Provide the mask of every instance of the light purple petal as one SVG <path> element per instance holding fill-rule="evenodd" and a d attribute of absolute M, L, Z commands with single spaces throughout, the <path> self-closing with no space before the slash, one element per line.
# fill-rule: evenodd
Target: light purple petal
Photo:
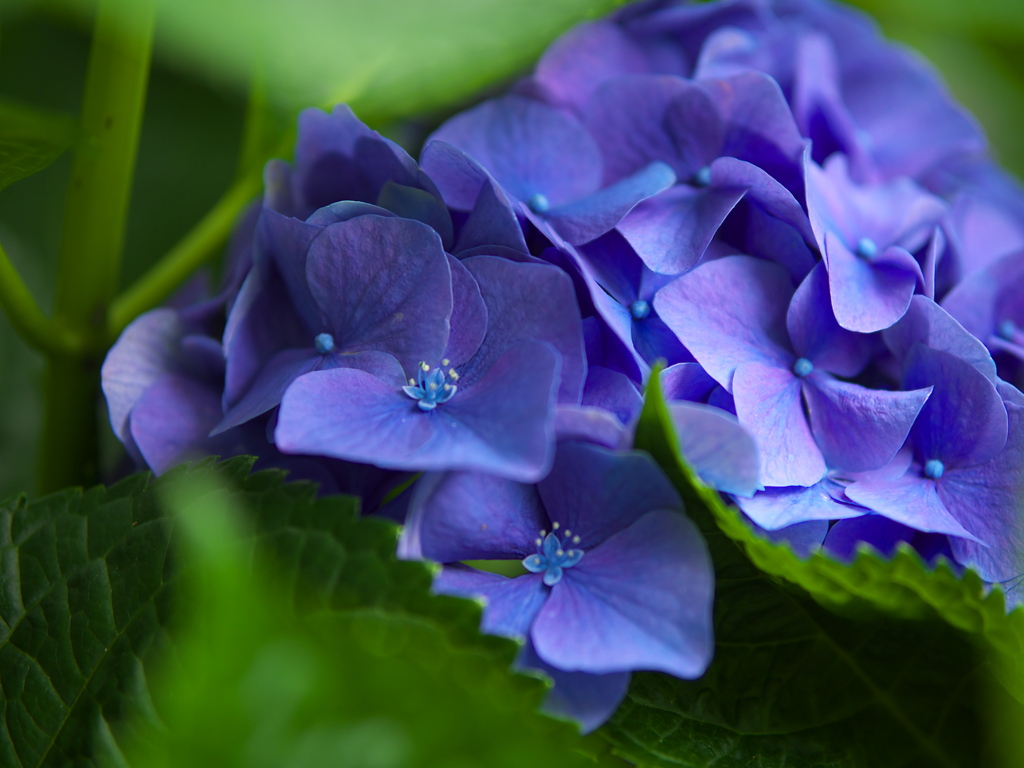
<path fill-rule="evenodd" d="M 842 491 L 842 487 L 831 478 L 827 477 L 809 487 L 782 487 L 768 488 L 750 498 L 739 498 L 735 500 L 740 509 L 760 527 L 771 531 L 808 521 L 825 521 L 856 517 L 867 513 L 868 509 L 839 501 L 837 497 Z"/>
<path fill-rule="evenodd" d="M 736 187 L 719 188 L 713 181 L 711 187 L 702 189 L 678 185 L 640 203 L 618 224 L 617 228 L 650 270 L 664 274 L 679 274 L 696 266 L 717 231 L 726 217 L 744 195 L 745 189 Z"/>
<path fill-rule="evenodd" d="M 317 354 L 313 347 L 283 350 L 270 359 L 236 403 L 229 408 L 213 429 L 212 436 L 251 420 L 277 406 L 289 385 L 300 376 L 324 367 L 324 356 Z"/>
<path fill-rule="evenodd" d="M 442 359 L 448 359 L 452 367 L 458 368 L 475 354 L 485 338 L 488 324 L 488 312 L 476 280 L 463 264 L 453 257 L 448 256 L 449 263 L 453 304 L 448 341 Z"/>
<path fill-rule="evenodd" d="M 920 531 L 938 533 L 969 538 L 974 538 L 944 505 L 936 489 L 936 482 L 921 476 L 915 467 L 899 480 L 881 481 L 858 481 L 847 487 L 846 494 L 851 500 L 895 521 Z"/>
<path fill-rule="evenodd" d="M 552 208 L 544 217 L 562 238 L 570 243 L 579 245 L 588 242 L 613 229 L 638 203 L 667 189 L 675 183 L 676 176 L 669 166 L 660 162 L 653 162 L 633 174 L 589 195 Z"/>
<path fill-rule="evenodd" d="M 868 260 L 855 256 L 840 239 L 829 232 L 825 237 L 828 273 L 832 307 L 837 321 L 843 328 L 861 333 L 868 333 L 885 329 L 897 322 L 906 313 L 918 283 L 923 280 L 918 263 L 907 251 L 897 247 L 891 247 L 875 258 Z"/>
<path fill-rule="evenodd" d="M 615 415 L 622 424 L 630 424 L 639 414 L 643 405 L 643 398 L 634 383 L 624 373 L 601 366 L 591 366 L 588 371 L 582 399 L 582 405 L 602 408 Z"/>
<path fill-rule="evenodd" d="M 949 471 L 938 484 L 939 495 L 949 510 L 987 546 L 965 539 L 955 539 L 951 542 L 954 554 L 960 562 L 977 570 L 985 580 L 996 582 L 1019 579 L 1024 570 L 1024 409 L 1009 404 L 1009 436 L 1002 452 L 989 462 L 973 468 Z"/>
<path fill-rule="evenodd" d="M 900 543 L 916 544 L 915 540 L 927 535 L 878 514 L 867 514 L 855 519 L 841 521 L 832 527 L 827 536 L 824 545 L 829 553 L 848 561 L 854 559 L 860 546 L 867 544 L 873 547 L 885 556 L 891 556 Z"/>
<path fill-rule="evenodd" d="M 599 149 L 584 126 L 569 114 L 546 104 L 516 95 L 509 95 L 487 101 L 448 120 L 429 139 L 445 142 L 467 153 L 492 175 L 514 197 L 525 202 L 536 194 L 543 194 L 552 206 L 558 206 L 585 196 L 598 189 L 601 181 L 602 165 Z M 434 175 L 424 158 L 424 170 Z M 448 192 L 439 179 L 439 184 L 448 200 Z"/>
<path fill-rule="evenodd" d="M 972 273 L 952 289 L 942 301 L 942 307 L 977 338 L 988 342 L 1001 321 L 1008 320 L 1019 325 L 1024 325 L 1024 252 L 1019 251 L 1004 256 L 982 270 Z"/>
<path fill-rule="evenodd" d="M 904 386 L 912 387 L 934 386 L 934 391 L 914 426 L 913 439 L 916 459 L 922 463 L 934 459 L 942 461 L 946 467 L 966 467 L 986 462 L 1002 450 L 1007 438 L 1007 409 L 994 385 L 969 363 L 948 353 L 916 345 L 908 358 Z"/>
<path fill-rule="evenodd" d="M 829 524 L 826 520 L 798 523 L 778 530 L 770 531 L 766 530 L 761 532 L 764 537 L 773 543 L 786 545 L 800 557 L 807 557 L 820 549 L 829 529 Z"/>
<path fill-rule="evenodd" d="M 435 181 L 443 195 L 445 202 L 454 209 L 468 211 L 473 208 L 484 185 L 490 181 L 494 183 L 490 175 L 480 164 L 461 149 L 443 141 L 429 140 L 422 151 L 420 163 L 423 169 Z"/>
<path fill-rule="evenodd" d="M 433 590 L 438 593 L 472 598 L 483 598 L 486 602 L 481 628 L 485 632 L 519 639 L 526 637 L 531 623 L 547 597 L 548 591 L 540 576 L 526 575 L 512 579 L 462 566 L 445 566 L 433 582 Z"/>
<path fill-rule="evenodd" d="M 540 483 L 539 491 L 550 519 L 559 523 L 562 531 L 570 530 L 581 538 L 579 546 L 586 550 L 597 546 L 611 536 L 627 527 L 652 509 L 681 509 L 681 501 L 668 479 L 648 455 L 641 453 L 616 453 L 603 448 L 582 443 L 564 442 L 559 444 L 551 474 Z"/>
<path fill-rule="evenodd" d="M 570 719 L 580 724 L 581 732 L 585 734 L 595 730 L 608 720 L 625 698 L 631 678 L 631 672 L 620 672 L 597 675 L 581 672 L 564 672 L 544 662 L 536 653 L 531 643 L 526 643 L 516 663 L 516 667 L 539 670 L 551 678 L 555 686 L 547 695 L 542 710 L 551 716 Z"/>
<path fill-rule="evenodd" d="M 208 453 L 207 435 L 221 417 L 220 394 L 216 389 L 190 378 L 169 373 L 150 386 L 137 402 L 130 415 L 131 434 L 147 465 L 158 475 L 187 460 L 204 457 Z"/>
<path fill-rule="evenodd" d="M 826 469 L 825 461 L 808 425 L 801 392 L 803 382 L 788 369 L 753 362 L 740 365 L 736 371 L 732 387 L 738 419 L 756 439 L 761 458 L 761 482 L 766 486 L 812 486 L 824 477 Z"/>
<path fill-rule="evenodd" d="M 709 374 L 728 389 L 732 389 L 732 378 L 737 366 L 752 361 L 788 366 L 791 359 L 784 315 L 793 289 L 788 274 L 776 264 L 744 256 L 732 256 L 708 262 L 663 288 L 654 299 L 655 310 Z"/>
<path fill-rule="evenodd" d="M 902 446 L 931 392 L 927 385 L 912 384 L 914 391 L 897 392 L 869 389 L 815 372 L 806 378 L 803 390 L 812 430 L 827 464 L 837 469 L 856 472 L 881 468 L 890 462 Z"/>
<path fill-rule="evenodd" d="M 910 308 L 901 320 L 883 333 L 883 339 L 900 362 L 905 360 L 916 343 L 951 354 L 968 362 L 994 383 L 996 379 L 996 366 L 983 343 L 973 336 L 944 309 L 928 298 L 918 295 L 913 297 Z"/>
<path fill-rule="evenodd" d="M 680 363 L 666 368 L 661 372 L 661 385 L 664 396 L 667 401 L 681 400 L 699 402 L 705 402 L 708 396 L 717 385 L 698 363 Z"/>
<path fill-rule="evenodd" d="M 796 354 L 811 361 L 815 367 L 845 377 L 852 377 L 858 374 L 867 363 L 873 349 L 872 340 L 863 334 L 856 334 L 840 327 L 833 314 L 829 293 L 828 276 L 824 263 L 820 261 L 798 288 L 791 301 L 787 315 L 787 328 Z"/>
<path fill-rule="evenodd" d="M 476 472 L 427 473 L 417 482 L 398 549 L 400 557 L 412 559 L 427 559 L 443 563 L 467 560 L 521 559 L 536 551 L 535 540 L 541 530 L 550 527 L 535 487 Z"/>
<path fill-rule="evenodd" d="M 720 491 L 743 496 L 750 496 L 763 487 L 759 481 L 760 460 L 756 443 L 750 433 L 740 425 L 732 415 L 718 408 L 697 403 L 675 402 L 669 404 L 669 413 L 679 439 L 682 455 L 698 474 L 704 483 Z"/>
<path fill-rule="evenodd" d="M 555 432 L 559 441 L 577 441 L 586 442 L 612 449 L 622 447 L 628 437 L 621 421 L 611 413 L 601 408 L 586 406 L 559 405 L 555 411 Z"/>
<path fill-rule="evenodd" d="M 713 650 L 711 615 L 714 574 L 703 539 L 694 524 L 678 512 L 659 510 L 650 512 L 599 547 L 589 550 L 577 566 L 567 570 L 538 614 L 530 631 L 538 656 L 559 669 L 599 674 L 640 669 L 663 671 L 689 680 L 701 676 L 709 664 Z"/>
<path fill-rule="evenodd" d="M 542 341 L 552 345 L 561 358 L 559 393 L 559 402 L 579 403 L 586 374 L 586 364 L 581 320 L 571 279 L 561 270 L 551 265 L 519 263 L 491 256 L 477 256 L 461 262 L 475 278 L 487 309 L 488 328 L 476 358 L 462 374 L 467 384 L 473 380 L 474 370 L 482 372 L 507 349 L 522 340 Z"/>
<path fill-rule="evenodd" d="M 326 227 L 310 246 L 306 270 L 309 286 L 320 309 L 322 326 L 316 330 L 333 334 L 335 347 L 340 352 L 381 351 L 395 356 L 406 370 L 413 370 L 422 360 L 432 365 L 438 363 L 447 343 L 452 303 L 452 280 L 447 258 L 437 233 L 421 223 L 407 219 L 362 216 L 356 219 Z"/>

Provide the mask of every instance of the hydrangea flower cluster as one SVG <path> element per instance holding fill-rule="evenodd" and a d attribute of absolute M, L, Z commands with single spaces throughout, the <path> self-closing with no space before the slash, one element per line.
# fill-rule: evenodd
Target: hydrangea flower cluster
<path fill-rule="evenodd" d="M 927 558 L 944 557 L 1013 592 L 1024 569 L 1024 393 L 1024 198 L 1024 194 L 987 158 L 984 137 L 920 59 L 884 41 L 864 17 L 821 0 L 726 0 L 697 4 L 673 1 L 645 2 L 569 31 L 512 90 L 449 119 L 427 140 L 418 163 L 343 107 L 301 114 L 294 163 L 270 162 L 263 201 L 239 231 L 225 288 L 212 300 L 153 311 L 132 323 L 108 357 L 102 374 L 113 427 L 133 457 L 158 472 L 197 455 L 250 453 L 334 491 L 359 494 L 366 509 L 405 522 L 400 554 L 442 563 L 437 591 L 486 598 L 484 630 L 523 639 L 521 665 L 546 671 L 556 682 L 547 706 L 592 730 L 615 711 L 635 669 L 698 678 L 711 660 L 713 572 L 704 542 L 663 473 L 631 444 L 645 385 L 657 367 L 684 453 L 705 482 L 730 497 L 765 536 L 846 559 L 865 543 L 886 554 L 905 541 Z M 521 575 L 508 578 L 480 561 L 519 561 Z"/>

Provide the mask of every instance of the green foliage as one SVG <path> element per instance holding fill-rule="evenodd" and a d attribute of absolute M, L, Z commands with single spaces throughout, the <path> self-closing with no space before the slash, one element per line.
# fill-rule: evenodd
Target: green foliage
<path fill-rule="evenodd" d="M 906 766 L 971 766 L 984 764 L 978 714 L 990 677 L 973 645 L 961 631 L 934 618 L 875 615 L 841 616 L 818 605 L 804 590 L 783 584 L 756 567 L 722 521 L 736 518 L 681 460 L 656 376 L 652 376 L 637 434 L 637 445 L 649 451 L 670 474 L 685 500 L 688 512 L 706 536 L 716 569 L 716 656 L 705 677 L 692 682 L 655 674 L 636 675 L 626 703 L 602 731 L 623 754 L 643 766 L 715 766 L 721 768 L 795 766 L 832 766 L 836 768 Z"/>
<path fill-rule="evenodd" d="M 549 0 L 543 3 L 500 0 L 388 0 L 384 2 L 338 2 L 334 0 L 221 0 L 213 4 L 204 0 L 165 0 L 160 7 L 158 45 L 174 58 L 192 68 L 241 88 L 257 70 L 271 99 L 286 108 L 349 101 L 364 120 L 376 121 L 452 104 L 532 64 L 552 39 L 578 21 L 606 12 L 623 0 Z M 68 5 L 90 7 L 84 0 L 65 0 Z M 137 0 L 116 0 L 130 5 Z"/>
<path fill-rule="evenodd" d="M 75 135 L 75 121 L 68 116 L 50 113 L 6 100 L 0 100 L 0 190 L 21 179 L 37 172 L 53 163 L 73 142 Z"/>
<path fill-rule="evenodd" d="M 571 765 L 588 759 L 571 752 L 579 741 L 572 726 L 535 714 L 546 687 L 539 679 L 507 673 L 518 647 L 509 640 L 478 635 L 479 606 L 469 601 L 430 595 L 428 566 L 394 559 L 395 525 L 383 520 L 357 518 L 356 501 L 344 497 L 316 500 L 310 484 L 282 484 L 280 472 L 247 476 L 250 461 L 236 460 L 212 468 L 209 462 L 160 477 L 135 476 L 111 488 L 61 492 L 28 505 L 22 497 L 0 506 L 0 548 L 4 577 L 0 599 L 0 704 L 6 728 L 0 731 L 0 766 L 80 766 L 131 765 L 294 766 L 334 764 L 339 753 L 364 755 L 363 765 Z M 184 511 L 181 518 L 165 514 L 161 500 L 169 497 Z M 211 484 L 228 482 L 231 489 L 210 490 Z"/>

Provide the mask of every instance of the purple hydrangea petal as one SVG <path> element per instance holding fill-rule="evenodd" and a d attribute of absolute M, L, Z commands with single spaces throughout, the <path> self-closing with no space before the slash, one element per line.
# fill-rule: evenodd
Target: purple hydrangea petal
<path fill-rule="evenodd" d="M 928 384 L 908 383 L 914 390 L 898 392 L 868 389 L 859 385 L 841 381 L 825 374 L 815 372 L 805 378 L 804 392 L 809 418 L 815 437 L 827 464 L 838 469 L 857 472 L 881 468 L 890 462 L 902 446 L 932 391 Z"/>
<path fill-rule="evenodd" d="M 698 402 L 705 402 L 712 390 L 716 388 L 717 384 L 704 370 L 698 363 L 678 363 L 664 369 L 661 374 L 661 385 L 666 401 L 684 400 Z"/>
<path fill-rule="evenodd" d="M 822 520 L 813 520 L 792 525 L 776 530 L 765 530 L 760 532 L 766 539 L 777 544 L 784 544 L 800 557 L 807 557 L 820 550 L 829 529 L 829 522 Z"/>
<path fill-rule="evenodd" d="M 442 359 L 448 359 L 451 366 L 457 369 L 477 352 L 486 335 L 488 324 L 488 312 L 476 280 L 465 266 L 454 257 L 448 256 L 449 263 L 453 304 L 448 341 Z"/>
<path fill-rule="evenodd" d="M 543 341 L 552 345 L 561 358 L 559 393 L 560 402 L 579 403 L 586 374 L 586 364 L 582 328 L 571 279 L 561 270 L 546 264 L 517 263 L 491 256 L 477 256 L 462 262 L 477 282 L 487 310 L 488 323 L 487 334 L 471 367 L 483 371 L 506 349 L 521 340 Z M 475 374 L 468 368 L 460 373 L 469 383 Z"/>
<path fill-rule="evenodd" d="M 909 307 L 916 287 L 923 279 L 918 263 L 906 250 L 892 246 L 875 258 L 867 260 L 856 255 L 838 238 L 830 232 L 825 235 L 827 265 L 832 306 L 836 320 L 841 327 L 861 333 L 869 333 L 890 327 L 902 317 Z"/>
<path fill-rule="evenodd" d="M 939 496 L 950 511 L 981 540 L 982 544 L 966 539 L 953 539 L 951 545 L 958 561 L 977 570 L 985 581 L 1000 582 L 1019 578 L 1024 571 L 1024 408 L 1009 404 L 1009 436 L 1003 450 L 992 460 L 982 465 L 966 469 L 954 469 L 944 475 L 938 486 Z"/>
<path fill-rule="evenodd" d="M 214 388 L 189 377 L 176 374 L 167 374 L 148 387 L 131 412 L 130 419 L 131 435 L 147 465 L 158 475 L 189 459 L 201 458 L 211 452 L 206 436 L 221 417 L 220 393 Z"/>
<path fill-rule="evenodd" d="M 510 95 L 487 101 L 448 120 L 429 138 L 445 142 L 464 151 L 481 165 L 516 199 L 526 201 L 541 193 L 553 208 L 588 195 L 600 187 L 602 172 L 602 161 L 598 147 L 584 126 L 572 116 L 546 104 L 516 95 Z M 448 201 L 448 192 L 439 180 L 439 184 Z M 424 170 L 433 175 L 424 158 Z"/>
<path fill-rule="evenodd" d="M 537 65 L 534 78 L 556 102 L 572 107 L 578 112 L 582 111 L 594 90 L 607 79 L 624 74 L 645 72 L 649 67 L 645 50 L 626 34 L 618 24 L 608 20 L 599 20 L 582 24 L 571 29 L 551 45 L 543 55 Z"/>
<path fill-rule="evenodd" d="M 507 248 L 525 254 L 529 252 L 520 226 L 511 204 L 492 179 L 486 179 L 481 185 L 474 205 L 461 229 L 453 252 L 458 255 L 466 251 L 489 246 L 497 246 Z"/>
<path fill-rule="evenodd" d="M 862 334 L 858 334 L 842 329 L 835 319 L 830 300 L 827 271 L 820 261 L 798 288 L 791 301 L 787 315 L 787 328 L 796 354 L 811 361 L 815 367 L 841 376 L 852 377 L 860 373 L 869 360 L 873 347 L 871 339 Z"/>
<path fill-rule="evenodd" d="M 425 224 L 437 233 L 441 240 L 443 247 L 447 250 L 451 249 L 453 244 L 453 226 L 450 214 L 441 199 L 428 191 L 413 187 L 397 184 L 393 181 L 388 181 L 382 188 L 377 202 L 379 206 L 403 218 L 415 220 Z"/>
<path fill-rule="evenodd" d="M 669 413 L 679 439 L 682 454 L 704 483 L 720 491 L 748 497 L 763 487 L 759 481 L 760 459 L 757 446 L 753 438 L 732 415 L 718 408 L 697 403 L 675 402 L 669 404 Z"/>
<path fill-rule="evenodd" d="M 933 386 L 934 390 L 913 428 L 913 439 L 916 459 L 923 464 L 930 460 L 939 460 L 947 467 L 964 467 L 985 463 L 1002 450 L 1007 438 L 1007 412 L 1002 398 L 992 383 L 981 373 L 967 362 L 948 353 L 916 345 L 908 357 L 904 386 L 915 387 Z"/>
<path fill-rule="evenodd" d="M 743 256 L 732 256 L 708 262 L 663 288 L 654 298 L 654 309 L 710 375 L 728 389 L 732 389 L 732 378 L 737 366 L 755 360 L 770 365 L 788 365 L 791 360 L 785 324 L 785 310 L 793 290 L 790 278 L 782 268 L 772 263 Z"/>
<path fill-rule="evenodd" d="M 551 472 L 539 485 L 539 492 L 552 523 L 558 522 L 562 531 L 570 530 L 581 539 L 577 545 L 588 552 L 614 534 L 628 526 L 652 509 L 681 509 L 678 495 L 664 474 L 646 454 L 636 453 L 622 454 L 584 443 L 564 442 L 559 445 Z"/>
<path fill-rule="evenodd" d="M 824 547 L 830 554 L 847 561 L 854 559 L 858 549 L 866 544 L 871 546 L 885 556 L 891 556 L 899 544 L 904 542 L 912 544 L 916 549 L 923 538 L 939 537 L 939 534 L 923 534 L 916 530 L 878 514 L 867 514 L 858 518 L 840 521 L 830 529 L 824 543 Z"/>
<path fill-rule="evenodd" d="M 407 219 L 362 216 L 355 219 L 325 228 L 310 245 L 307 263 L 307 280 L 322 317 L 318 332 L 333 333 L 335 347 L 341 352 L 381 351 L 393 355 L 409 371 L 421 361 L 438 361 L 447 344 L 452 303 L 451 275 L 447 259 L 437 234 L 421 223 Z"/>
<path fill-rule="evenodd" d="M 905 361 L 915 344 L 920 343 L 927 347 L 943 351 L 967 361 L 993 383 L 996 379 L 996 366 L 984 344 L 964 328 L 944 309 L 928 298 L 918 295 L 913 297 L 910 308 L 901 320 L 883 333 L 883 339 L 895 356 L 901 361 Z"/>
<path fill-rule="evenodd" d="M 309 246 L 321 231 L 323 227 L 284 216 L 265 208 L 261 213 L 256 229 L 254 245 L 258 260 L 268 260 L 272 262 L 284 283 L 286 294 L 295 312 L 301 317 L 307 327 L 314 327 L 318 319 L 318 313 L 307 282 L 306 261 Z"/>
<path fill-rule="evenodd" d="M 633 174 L 589 195 L 550 209 L 544 217 L 565 240 L 573 244 L 586 243 L 611 230 L 639 203 L 671 187 L 676 182 L 676 176 L 669 166 L 661 162 L 653 162 Z"/>
<path fill-rule="evenodd" d="M 631 678 L 631 672 L 619 672 L 596 675 L 583 672 L 565 672 L 544 662 L 535 652 L 532 643 L 527 642 L 515 664 L 519 668 L 539 670 L 552 679 L 554 686 L 549 692 L 542 708 L 545 713 L 555 717 L 571 719 L 579 723 L 582 734 L 590 733 L 607 721 L 625 698 Z"/>
<path fill-rule="evenodd" d="M 624 447 L 628 437 L 621 421 L 608 411 L 600 407 L 561 405 L 555 411 L 555 432 L 559 441 L 574 441 L 585 442 L 613 449 Z"/>
<path fill-rule="evenodd" d="M 624 373 L 602 366 L 589 366 L 581 405 L 601 408 L 613 414 L 624 424 L 630 424 L 639 414 L 643 405 L 643 399 L 635 384 Z"/>
<path fill-rule="evenodd" d="M 430 140 L 425 145 L 421 155 L 420 162 L 422 167 L 438 185 L 446 203 L 452 208 L 463 211 L 469 211 L 473 208 L 484 185 L 488 182 L 496 183 L 488 172 L 474 159 L 461 149 L 444 141 Z"/>
<path fill-rule="evenodd" d="M 471 386 L 460 385 L 455 397 L 427 413 L 402 391 L 403 373 L 396 369 L 386 380 L 352 368 L 313 372 L 295 381 L 282 400 L 275 440 L 281 451 L 313 454 L 415 471 L 478 470 L 529 483 L 546 474 L 553 450 L 553 399 L 557 384 L 558 356 L 549 346 L 525 341 L 505 351 Z"/>
<path fill-rule="evenodd" d="M 106 357 L 101 370 L 102 385 L 113 431 L 132 453 L 133 446 L 130 436 L 129 419 L 132 410 L 150 386 L 166 374 L 172 372 L 177 346 L 184 331 L 176 311 L 169 309 L 156 309 L 133 320 L 119 338 Z"/>
<path fill-rule="evenodd" d="M 521 559 L 536 551 L 535 540 L 541 530 L 550 526 L 535 487 L 477 472 L 426 473 L 417 483 L 398 549 L 400 556 L 410 559 L 427 559 L 443 563 L 467 560 Z"/>
<path fill-rule="evenodd" d="M 824 477 L 826 469 L 825 461 L 808 424 L 804 411 L 801 380 L 788 369 L 752 362 L 740 365 L 736 370 L 733 382 L 733 392 L 739 422 L 756 438 L 761 458 L 761 482 L 766 486 L 812 486 Z"/>
<path fill-rule="evenodd" d="M 567 570 L 536 617 L 530 635 L 539 656 L 549 664 L 565 671 L 581 671 L 599 674 L 636 669 L 659 670 L 690 680 L 701 675 L 709 664 L 713 650 L 711 616 L 714 575 L 706 548 L 697 528 L 681 513 L 658 510 L 647 513 L 625 530 L 606 540 L 602 545 L 588 551 L 576 566 Z"/>
<path fill-rule="evenodd" d="M 984 269 L 972 273 L 952 289 L 942 301 L 942 307 L 977 338 L 991 345 L 993 335 L 998 335 L 1000 324 L 1008 320 L 1015 326 L 1024 324 L 1024 252 L 1014 252 L 998 259 Z"/>
<path fill-rule="evenodd" d="M 817 483 L 806 487 L 779 487 L 767 488 L 750 498 L 736 498 L 736 505 L 761 528 L 771 531 L 808 521 L 825 521 L 856 517 L 867 513 L 868 509 L 840 501 L 843 487 L 830 477 L 825 477 Z"/>
<path fill-rule="evenodd" d="M 300 376 L 319 369 L 324 366 L 324 357 L 316 352 L 311 346 L 307 348 L 283 350 L 271 358 L 249 386 L 244 395 L 224 413 L 223 418 L 219 419 L 212 431 L 213 436 L 244 423 L 264 413 L 277 406 L 288 386 Z"/>
<path fill-rule="evenodd" d="M 920 531 L 938 533 L 967 538 L 974 538 L 951 513 L 942 502 L 936 488 L 936 481 L 920 476 L 914 469 L 897 480 L 879 481 L 864 480 L 855 482 L 846 488 L 846 495 L 853 501 L 902 524 Z"/>
<path fill-rule="evenodd" d="M 627 240 L 649 269 L 664 274 L 679 274 L 696 266 L 719 227 L 746 191 L 740 187 L 719 188 L 712 180 L 712 186 L 704 189 L 678 185 L 640 203 L 617 225 L 617 229 Z"/>
<path fill-rule="evenodd" d="M 446 565 L 435 578 L 432 589 L 438 593 L 471 598 L 482 598 L 487 601 L 480 629 L 485 632 L 519 639 L 526 637 L 531 623 L 547 597 L 548 590 L 540 576 L 526 575 L 512 579 L 459 565 Z"/>

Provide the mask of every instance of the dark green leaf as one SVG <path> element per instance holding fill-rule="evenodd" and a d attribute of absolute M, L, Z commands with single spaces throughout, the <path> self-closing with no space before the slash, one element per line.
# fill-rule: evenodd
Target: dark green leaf
<path fill-rule="evenodd" d="M 968 767 L 982 764 L 978 713 L 988 677 L 974 648 L 962 632 L 933 617 L 909 620 L 859 611 L 859 618 L 837 615 L 812 600 L 804 590 L 783 584 L 755 567 L 739 544 L 728 536 L 723 521 L 736 520 L 736 512 L 722 505 L 716 493 L 702 485 L 681 459 L 657 380 L 653 374 L 637 434 L 637 445 L 649 451 L 673 478 L 685 500 L 688 512 L 705 534 L 716 567 L 716 656 L 707 674 L 698 681 L 683 681 L 656 674 L 636 675 L 626 703 L 603 732 L 624 754 L 642 765 L 748 768 L 831 766 L 837 768 L 915 766 Z"/>
<path fill-rule="evenodd" d="M 72 118 L 62 115 L 48 113 L 8 101 L 0 100 L 0 189 L 49 166 L 71 145 L 75 132 L 75 123 Z"/>
<path fill-rule="evenodd" d="M 158 480 L 138 475 L 106 490 L 66 491 L 29 504 L 19 498 L 0 506 L 0 665 L 1 765 L 7 768 L 126 765 L 121 746 L 167 739 L 167 723 L 196 739 L 214 739 L 236 727 L 258 741 L 229 743 L 231 749 L 257 751 L 276 707 L 250 707 L 240 685 L 256 685 L 256 698 L 282 695 L 283 729 L 274 749 L 314 749 L 324 739 L 335 746 L 358 744 L 394 726 L 403 729 L 413 755 L 427 748 L 409 709 L 387 710 L 388 697 L 367 688 L 379 674 L 384 690 L 393 692 L 400 678 L 386 679 L 385 668 L 401 669 L 401 675 L 432 688 L 408 691 L 432 727 L 443 730 L 455 755 L 481 746 L 444 714 L 449 709 L 466 716 L 465 707 L 512 721 L 523 747 L 537 739 L 537 749 L 572 763 L 567 748 L 578 741 L 573 727 L 534 713 L 546 689 L 540 680 L 507 673 L 518 647 L 510 641 L 477 633 L 481 607 L 470 601 L 429 595 L 430 573 L 427 565 L 395 560 L 396 526 L 384 520 L 358 518 L 355 500 L 339 497 L 317 500 L 310 484 L 282 484 L 281 473 L 247 474 L 252 462 L 236 459 L 213 468 L 207 463 L 169 473 Z M 224 504 L 242 509 L 249 533 L 237 541 L 237 551 L 218 583 L 235 591 L 181 601 L 180 526 L 163 512 L 161 497 L 184 483 L 231 482 L 233 490 L 220 492 Z M 201 665 L 211 674 L 177 675 L 151 693 L 150 677 L 160 664 Z M 201 717 L 184 718 L 177 706 L 191 695 L 210 700 Z M 300 729 L 310 708 L 330 704 L 316 728 Z M 206 632 L 226 643 L 202 649 L 195 632 Z M 313 686 L 287 690 L 288 669 Z M 378 714 L 370 724 L 350 719 L 364 706 Z M 259 676 L 283 663 L 284 681 Z M 255 563 L 256 583 L 237 563 Z M 427 660 L 436 658 L 445 675 L 436 676 Z M 219 600 L 224 614 L 209 611 L 208 600 Z M 352 688 L 331 678 L 344 673 Z M 244 672 L 260 684 L 231 675 Z M 519 753 L 495 735 L 495 743 Z"/>

